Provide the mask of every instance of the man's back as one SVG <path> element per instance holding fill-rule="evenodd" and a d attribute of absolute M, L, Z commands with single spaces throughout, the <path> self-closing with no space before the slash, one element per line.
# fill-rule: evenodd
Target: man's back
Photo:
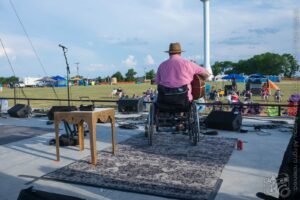
<path fill-rule="evenodd" d="M 181 56 L 177 55 L 172 55 L 169 59 L 165 61 L 160 65 L 158 70 L 157 73 L 156 82 L 167 87 L 176 88 L 176 87 L 180 87 L 184 85 L 190 84 L 193 79 L 194 74 L 197 74 L 203 72 L 203 68 L 202 68 L 194 63 L 191 62 L 182 58 Z"/>
<path fill-rule="evenodd" d="M 171 88 L 177 88 L 186 85 L 188 86 L 188 97 L 191 102 L 193 99 L 191 92 L 191 83 L 195 74 L 202 74 L 205 78 L 206 79 L 209 75 L 209 73 L 203 68 L 194 63 L 184 59 L 180 56 L 183 51 L 181 49 L 181 45 L 178 43 L 171 43 L 169 47 L 169 51 L 165 51 L 169 54 L 170 58 L 162 63 L 159 67 L 156 75 L 156 79 L 155 82 L 160 85 Z"/>

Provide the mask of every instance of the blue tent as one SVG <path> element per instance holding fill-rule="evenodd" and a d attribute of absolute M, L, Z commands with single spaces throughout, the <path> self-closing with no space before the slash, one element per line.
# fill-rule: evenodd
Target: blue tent
<path fill-rule="evenodd" d="M 230 80 L 235 79 L 237 83 L 238 82 L 244 82 L 245 81 L 245 77 L 241 75 L 237 74 L 231 74 L 227 75 L 221 78 L 225 80 Z"/>
<path fill-rule="evenodd" d="M 53 76 L 52 79 L 56 81 L 55 82 L 54 86 L 57 87 L 66 87 L 67 86 L 66 79 L 63 77 L 56 75 L 58 76 Z"/>
<path fill-rule="evenodd" d="M 258 73 L 256 74 L 252 74 L 248 77 L 251 78 L 268 78 L 266 76 Z"/>
<path fill-rule="evenodd" d="M 281 81 L 279 76 L 271 75 L 266 77 L 273 82 L 280 82 Z"/>

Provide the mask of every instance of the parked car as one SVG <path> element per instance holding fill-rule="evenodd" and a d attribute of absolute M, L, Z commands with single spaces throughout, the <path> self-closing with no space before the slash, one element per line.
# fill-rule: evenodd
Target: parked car
<path fill-rule="evenodd" d="M 36 87 L 53 87 L 53 83 L 49 82 L 45 82 L 41 81 L 36 83 Z"/>
<path fill-rule="evenodd" d="M 41 81 L 36 83 L 36 87 L 46 87 L 48 85 L 44 82 Z"/>

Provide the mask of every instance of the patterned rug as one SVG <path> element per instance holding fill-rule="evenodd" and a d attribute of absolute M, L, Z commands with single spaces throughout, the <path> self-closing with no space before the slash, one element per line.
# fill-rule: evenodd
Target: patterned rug
<path fill-rule="evenodd" d="M 147 139 L 142 135 L 128 139 L 118 145 L 117 155 L 113 156 L 110 149 L 106 149 L 98 152 L 98 163 L 95 167 L 89 163 L 90 157 L 80 160 L 46 175 L 43 178 L 78 184 L 114 189 L 178 199 L 201 200 L 212 199 L 217 191 L 217 186 L 223 167 L 227 163 L 234 148 L 236 140 L 232 139 L 216 137 L 205 137 L 199 142 L 197 146 L 192 146 L 187 136 L 179 134 L 175 135 L 168 133 L 159 133 L 154 136 L 153 146 L 148 146 Z"/>

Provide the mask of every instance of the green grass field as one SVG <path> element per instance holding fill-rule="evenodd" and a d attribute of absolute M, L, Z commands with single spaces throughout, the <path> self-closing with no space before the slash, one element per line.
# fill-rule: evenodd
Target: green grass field
<path fill-rule="evenodd" d="M 121 87 L 127 95 L 131 96 L 134 94 L 141 96 L 143 92 L 147 90 L 149 87 L 156 88 L 156 85 L 145 84 L 123 85 L 105 85 L 87 86 L 89 87 L 81 86 L 71 86 L 71 99 L 78 99 L 82 96 L 87 96 L 91 99 L 98 100 L 112 100 L 111 95 L 113 88 Z M 277 84 L 283 92 L 283 99 L 282 103 L 286 104 L 289 96 L 294 93 L 300 93 L 300 81 L 284 81 Z M 28 98 L 45 98 L 56 99 L 52 88 L 24 88 L 23 90 Z M 32 107 L 37 108 L 48 108 L 54 105 L 66 105 L 68 102 L 44 101 L 31 101 L 30 103 Z M 55 88 L 57 94 L 60 99 L 67 99 L 67 88 Z M 2 94 L 0 92 L 0 97 L 13 97 L 13 89 L 3 88 Z M 230 82 L 208 82 L 213 86 L 218 89 L 223 88 L 225 84 L 230 84 Z M 264 103 L 259 96 L 256 96 L 252 99 L 256 102 L 260 103 Z M 17 98 L 24 98 L 24 96 L 19 88 L 17 91 Z M 244 84 L 239 83 L 237 88 L 241 91 L 245 88 Z M 115 105 L 115 103 L 98 103 L 97 106 L 104 105 Z M 268 103 L 275 103 L 274 98 L 271 96 Z M 74 105 L 81 105 L 80 101 L 75 103 L 71 103 Z M 9 106 L 13 105 L 13 101 L 9 101 Z M 28 103 L 25 101 L 18 101 L 18 103 Z M 118 100 L 115 97 L 114 100 Z M 274 93 L 274 91 L 271 92 Z"/>

